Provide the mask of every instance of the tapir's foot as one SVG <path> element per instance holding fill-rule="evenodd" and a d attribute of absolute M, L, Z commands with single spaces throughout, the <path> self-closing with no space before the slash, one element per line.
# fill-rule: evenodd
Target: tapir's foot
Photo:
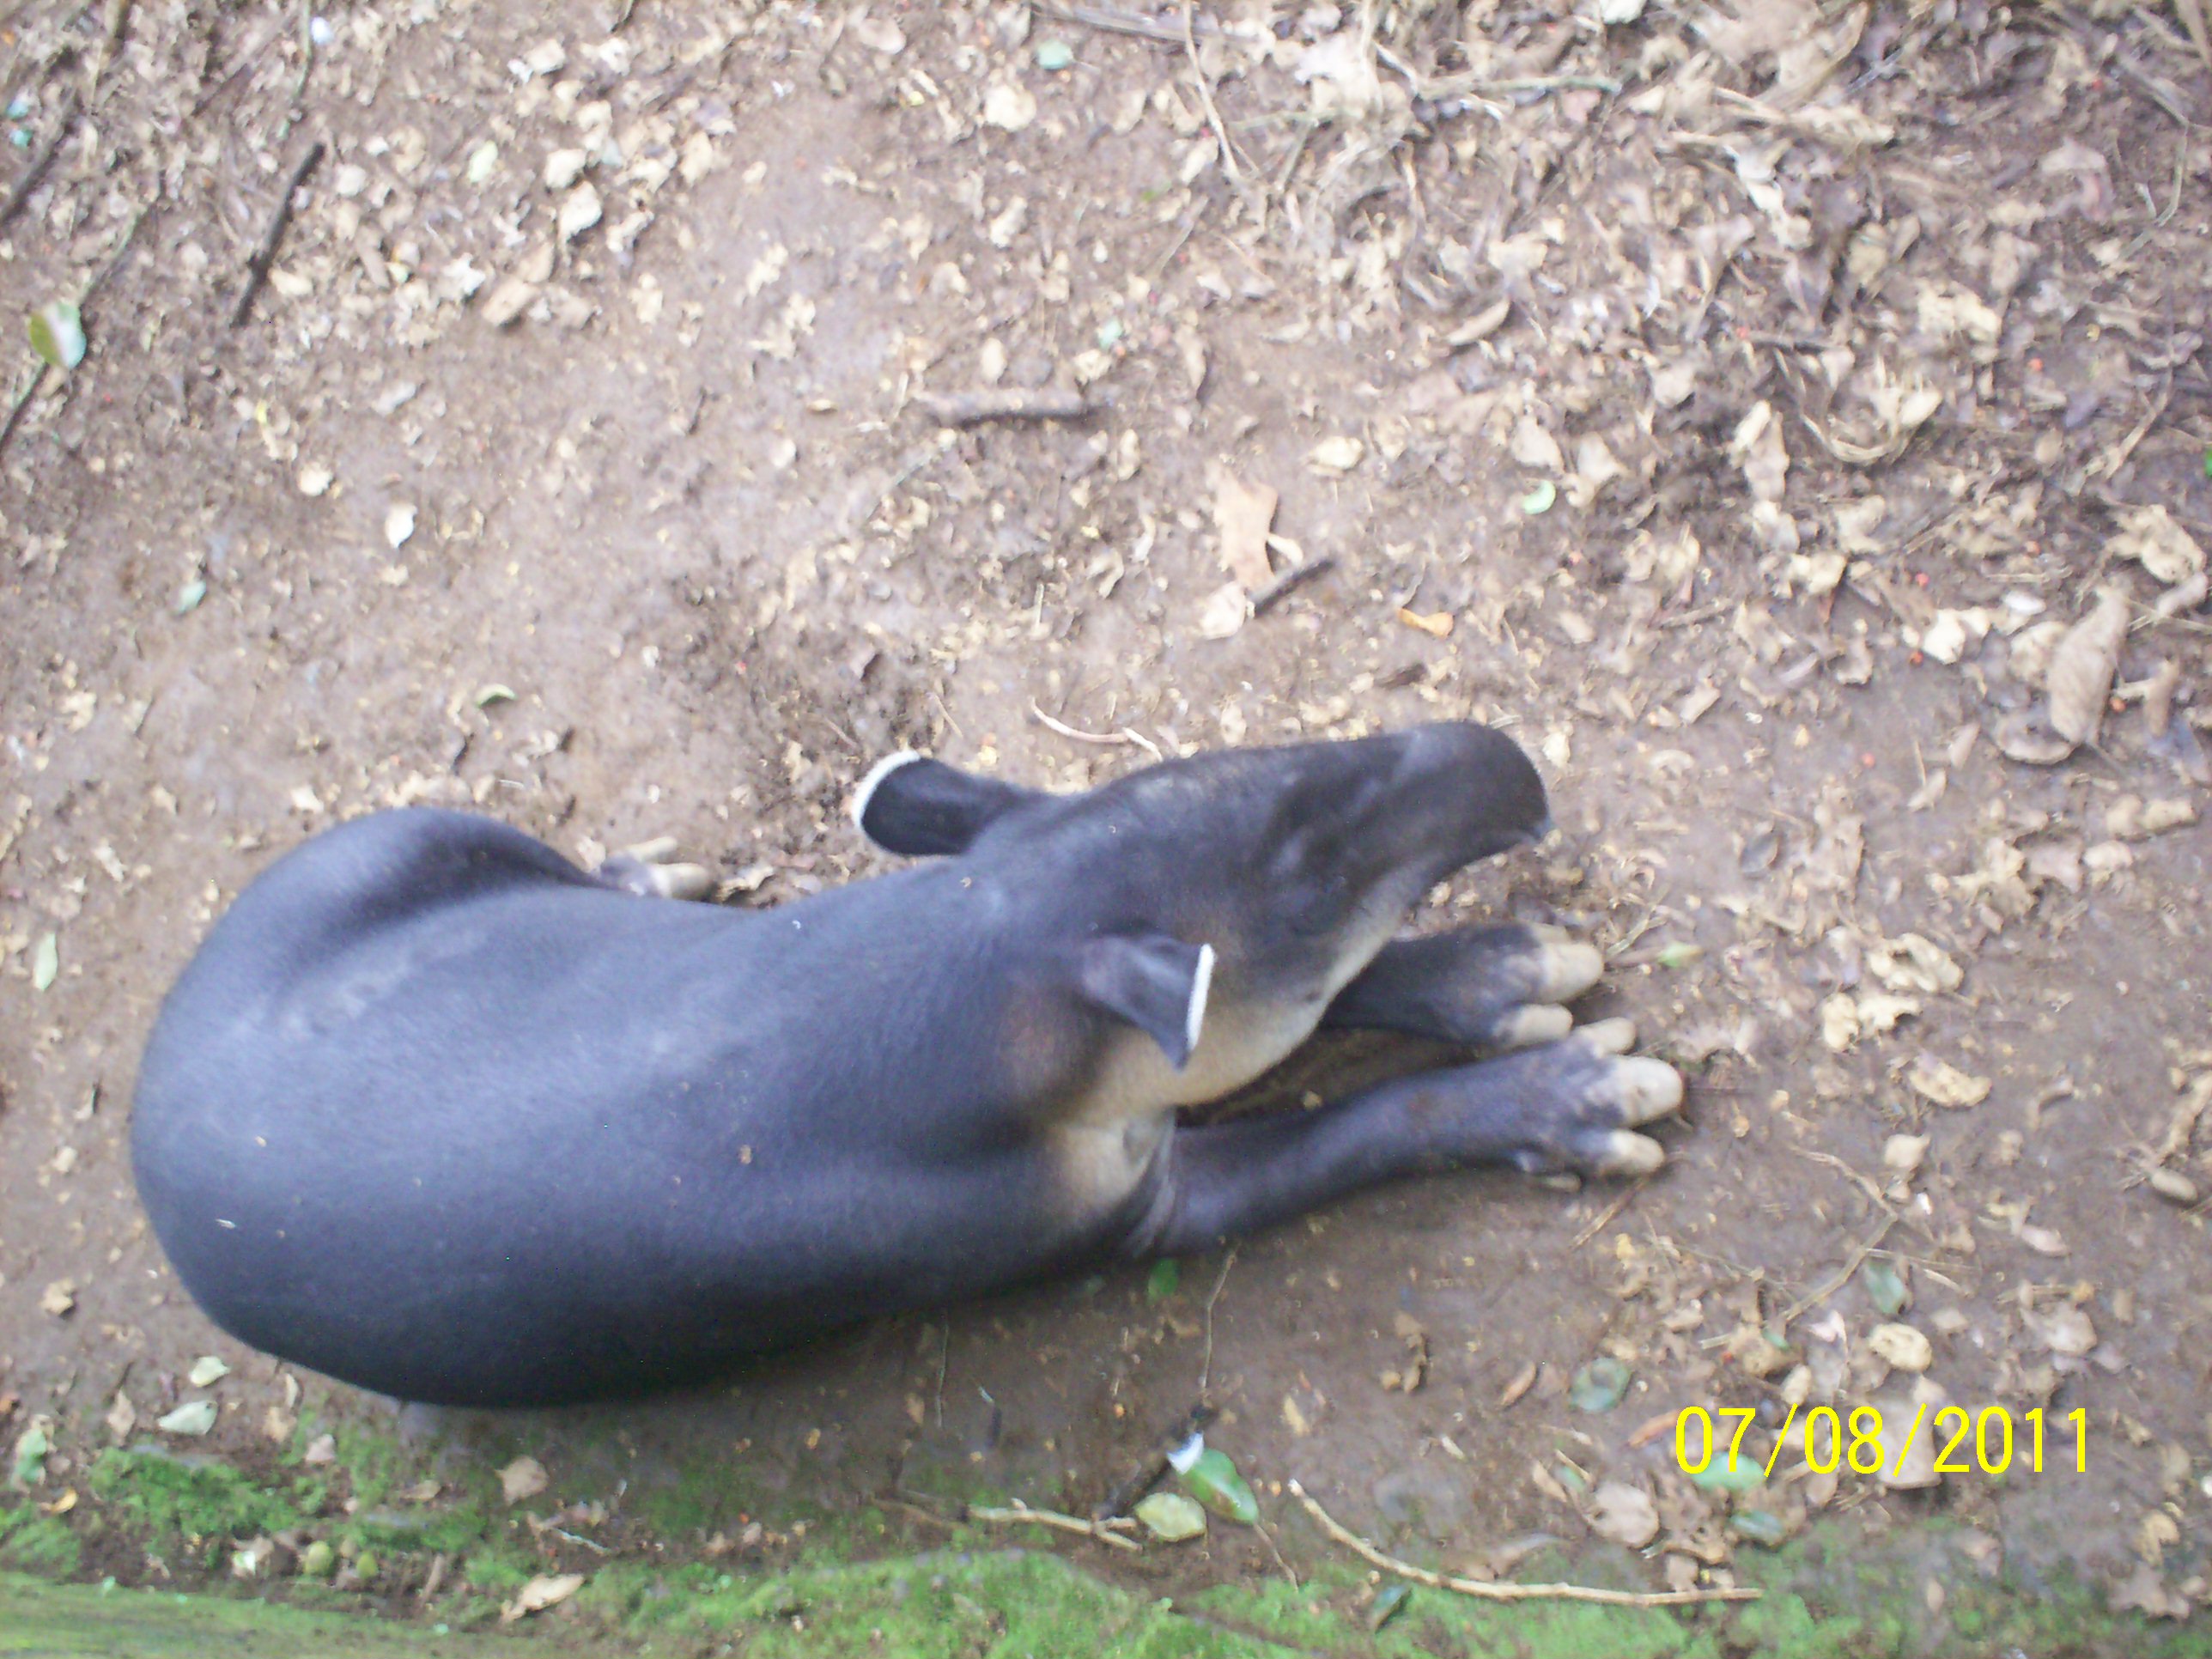
<path fill-rule="evenodd" d="M 697 900 L 709 897 L 716 884 L 711 872 L 700 865 L 676 860 L 677 843 L 672 837 L 659 837 L 623 849 L 610 856 L 599 868 L 598 876 L 613 886 L 641 896 L 656 896 L 682 900 Z"/>
<path fill-rule="evenodd" d="M 1664 1160 L 1663 1148 L 1637 1127 L 1677 1109 L 1683 1097 L 1683 1081 L 1674 1067 L 1656 1059 L 1627 1054 L 1636 1036 L 1631 1021 L 1616 1018 L 1591 1023 L 1563 1039 L 1465 1067 L 1431 1074 L 1428 1084 L 1466 1090 L 1464 1157 L 1509 1163 L 1534 1174 L 1570 1170 L 1589 1175 L 1637 1176 L 1656 1170 Z M 1450 1109 L 1448 1094 L 1438 1103 Z"/>
<path fill-rule="evenodd" d="M 1393 942 L 1333 1002 L 1327 1018 L 1331 1024 L 1398 1030 L 1468 1046 L 1505 1051 L 1557 1041 L 1568 1036 L 1574 1021 L 1565 1005 L 1589 990 L 1602 973 L 1603 960 L 1597 948 L 1554 927 L 1514 923 L 1462 929 L 1430 937 Z"/>

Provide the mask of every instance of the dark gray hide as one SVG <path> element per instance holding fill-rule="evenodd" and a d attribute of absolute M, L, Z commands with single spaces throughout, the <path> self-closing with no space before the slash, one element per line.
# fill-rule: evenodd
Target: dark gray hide
<path fill-rule="evenodd" d="M 421 1401 L 514 1406 L 634 1393 L 718 1372 L 741 1358 L 850 1321 L 976 1295 L 1118 1252 L 1192 1251 L 1391 1176 L 1489 1159 L 1540 1168 L 1648 1169 L 1659 1149 L 1626 1127 L 1674 1103 L 1680 1080 L 1599 1027 L 1480 1063 L 1401 1079 L 1297 1117 L 1177 1130 L 1173 1110 L 1234 1090 L 1304 1042 L 1324 1017 L 1496 1047 L 1565 1036 L 1564 1001 L 1596 977 L 1595 951 L 1513 926 L 1391 945 L 1407 909 L 1450 871 L 1530 840 L 1548 822 L 1542 786 L 1517 746 L 1486 727 L 1443 724 L 1389 737 L 1176 760 L 1077 796 L 1037 793 L 913 758 L 877 769 L 858 803 L 862 828 L 884 846 L 932 860 L 769 911 L 639 899 L 635 863 L 586 874 L 530 836 L 483 817 L 419 808 L 370 816 L 319 836 L 265 871 L 217 924 L 166 1002 L 141 1068 L 132 1131 L 136 1177 L 157 1232 L 185 1285 L 216 1322 L 246 1343 L 366 1388 Z"/>

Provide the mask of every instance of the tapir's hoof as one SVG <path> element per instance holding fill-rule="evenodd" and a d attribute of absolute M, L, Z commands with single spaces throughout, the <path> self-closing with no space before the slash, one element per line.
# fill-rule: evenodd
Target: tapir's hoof
<path fill-rule="evenodd" d="M 1462 930 L 1419 941 L 1424 969 L 1432 975 L 1425 994 L 1439 1033 L 1471 1046 L 1503 1052 L 1555 1042 L 1567 1036 L 1574 1023 L 1565 1006 L 1589 991 L 1602 974 L 1603 958 L 1596 948 L 1554 927 L 1509 924 Z"/>
<path fill-rule="evenodd" d="M 1672 1066 L 1656 1059 L 1627 1054 L 1636 1040 L 1633 1024 L 1625 1018 L 1610 1018 L 1583 1026 L 1559 1041 L 1490 1063 L 1511 1071 L 1499 1079 L 1512 1098 L 1510 1160 L 1532 1172 L 1570 1170 L 1597 1176 L 1640 1176 L 1656 1170 L 1666 1159 L 1663 1147 L 1638 1127 L 1679 1109 L 1685 1095 L 1682 1077 Z"/>
<path fill-rule="evenodd" d="M 599 867 L 599 875 L 611 884 L 638 896 L 690 901 L 708 898 L 716 885 L 712 872 L 701 865 L 675 860 L 678 845 L 673 838 L 663 836 L 632 846 L 609 857 Z"/>

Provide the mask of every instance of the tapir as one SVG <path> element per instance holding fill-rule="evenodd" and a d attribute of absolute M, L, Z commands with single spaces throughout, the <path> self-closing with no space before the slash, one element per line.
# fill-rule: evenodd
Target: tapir
<path fill-rule="evenodd" d="M 854 796 L 858 828 L 880 848 L 921 861 L 772 908 L 669 901 L 703 884 L 658 846 L 588 870 L 490 817 L 416 806 L 368 815 L 311 837 L 253 879 L 213 928 L 162 1006 L 137 1079 L 131 1134 L 135 1178 L 157 1235 L 186 1289 L 224 1330 L 288 1362 L 410 1401 L 510 1407 L 623 1396 L 722 1374 L 745 1358 L 854 1321 L 972 1297 L 1104 1259 L 1198 1253 L 1387 1179 L 1483 1163 L 1611 1175 L 1652 1170 L 1663 1152 L 1637 1127 L 1679 1106 L 1682 1081 L 1615 1019 L 1575 1027 L 1566 1006 L 1600 976 L 1600 952 L 1558 932 L 1511 922 L 1399 939 L 1410 913 L 1443 877 L 1547 832 L 1547 792 L 1512 740 L 1477 723 L 1439 723 L 1382 736 L 1174 758 L 1081 793 L 1044 793 L 906 753 L 876 766 Z M 1178 1111 L 1236 1091 L 1326 1026 L 1393 1030 L 1455 1044 L 1455 1063 L 1356 1090 L 1319 1108 L 1179 1124 Z"/>

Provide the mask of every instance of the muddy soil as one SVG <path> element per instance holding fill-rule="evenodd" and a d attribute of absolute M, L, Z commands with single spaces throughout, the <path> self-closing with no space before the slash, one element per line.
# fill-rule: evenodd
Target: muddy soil
<path fill-rule="evenodd" d="M 201 1450 L 252 1461 L 308 1411 L 390 1418 L 392 1408 L 239 1350 L 191 1308 L 143 1225 L 125 1155 L 134 1062 L 161 994 L 222 907 L 271 859 L 338 818 L 408 800 L 474 804 L 580 856 L 668 833 L 757 906 L 885 868 L 840 816 L 870 762 L 902 744 L 1028 782 L 1074 788 L 1165 754 L 1473 715 L 1514 730 L 1547 769 L 1561 834 L 1440 894 L 1417 927 L 1480 910 L 1568 923 L 1613 958 L 1590 1013 L 1623 1012 L 1692 1079 L 1668 1169 L 1633 1189 L 1475 1172 L 1374 1193 L 1154 1281 L 1134 1267 L 856 1332 L 694 1396 L 517 1421 L 400 1413 L 404 1432 L 460 1463 L 533 1453 L 564 1500 L 599 1498 L 619 1547 L 695 1553 L 750 1518 L 735 1498 L 648 1537 L 621 1512 L 708 1469 L 835 1510 L 889 1498 L 920 1543 L 929 1493 L 990 1490 L 1085 1510 L 1204 1395 L 1295 1569 L 1330 1549 L 1282 1493 L 1294 1476 L 1348 1524 L 1419 1559 L 1481 1570 L 1510 1540 L 1587 1535 L 1584 1492 L 1613 1479 L 1655 1492 L 1666 1533 L 1638 1582 L 1725 1579 L 1728 1503 L 1673 1471 L 1674 1411 L 1886 1399 L 2087 1414 L 2086 1469 L 2055 1429 L 2044 1472 L 1905 1491 L 1800 1473 L 1761 1501 L 1780 1526 L 1954 1516 L 2001 1561 L 2072 1566 L 2170 1614 L 2204 1590 L 2212 1302 L 2203 1217 L 2212 1059 L 2204 801 L 2211 418 L 2203 345 L 2212 80 L 2180 17 L 2137 9 L 1749 6 L 1740 16 L 1628 6 L 1199 7 L 1195 18 L 968 7 L 571 8 L 418 3 L 335 9 L 308 59 L 291 12 L 261 7 L 31 8 L 0 32 L 21 131 L 0 187 L 64 136 L 0 243 L 0 313 L 80 296 L 89 355 L 40 378 L 0 456 L 0 1384 L 9 1439 L 54 1419 L 41 1500 L 70 1490 L 124 1396 L 139 1436 L 183 1399 L 220 1405 Z M 1268 1539 L 1222 1528 L 1206 1546 L 1133 1558 L 1070 1543 L 1101 1574 L 1172 1588 L 1282 1570 Z M 1266 578 L 1323 564 L 1255 613 L 1215 524 L 1223 476 L 1279 490 Z M 918 395 L 1048 385 L 1085 392 L 1083 419 L 939 428 Z M 313 139 L 327 143 L 242 326 L 229 317 L 288 175 Z M 2081 672 L 2102 729 L 2066 756 L 2050 700 Z M 2126 608 L 2117 658 L 2066 634 L 2105 585 Z M 1617 1405 L 1582 1410 L 1571 1383 L 1606 1356 L 1633 1379 Z M 210 1391 L 185 1378 L 210 1352 L 234 1369 Z"/>

